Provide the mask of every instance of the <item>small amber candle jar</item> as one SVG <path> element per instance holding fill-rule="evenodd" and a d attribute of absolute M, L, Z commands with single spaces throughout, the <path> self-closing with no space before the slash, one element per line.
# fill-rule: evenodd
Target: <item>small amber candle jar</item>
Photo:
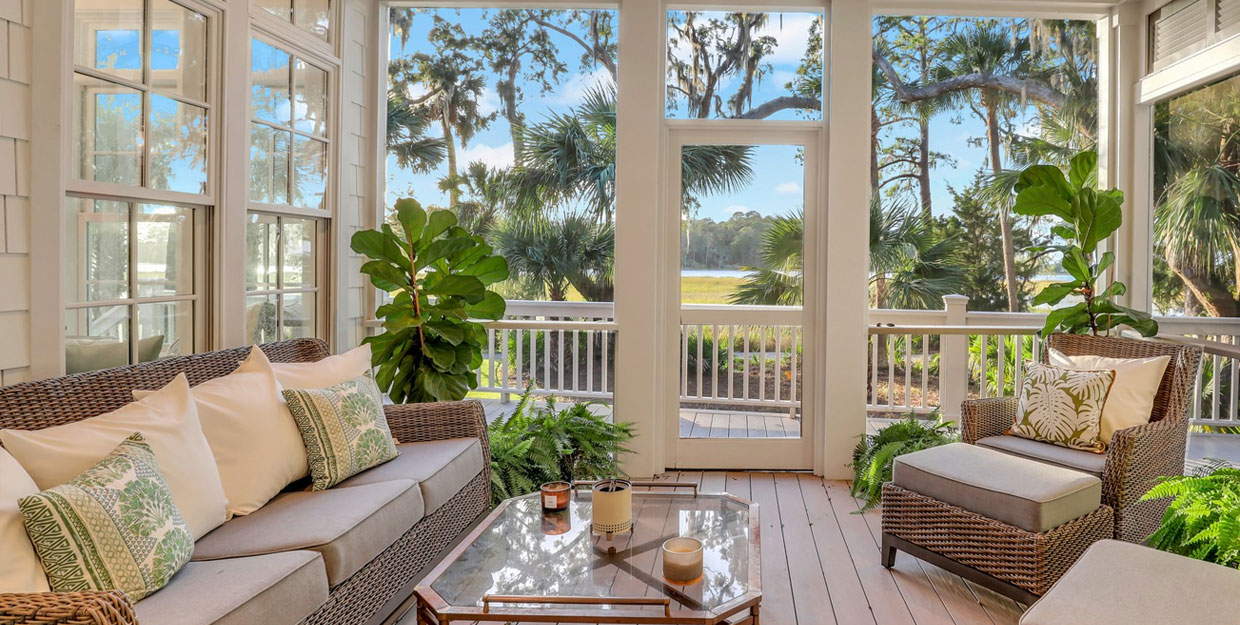
<path fill-rule="evenodd" d="M 568 508 L 571 491 L 571 484 L 563 481 L 556 481 L 543 484 L 540 488 L 542 507 L 545 510 L 554 510 L 552 511 L 564 510 Z"/>
<path fill-rule="evenodd" d="M 703 574 L 703 544 L 699 539 L 688 537 L 676 537 L 664 542 L 662 548 L 664 577 L 670 582 L 676 584 L 688 585 L 698 582 Z"/>

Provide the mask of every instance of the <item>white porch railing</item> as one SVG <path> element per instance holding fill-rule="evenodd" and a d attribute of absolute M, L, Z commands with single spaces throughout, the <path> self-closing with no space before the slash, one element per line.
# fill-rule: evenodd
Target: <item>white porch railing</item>
<path fill-rule="evenodd" d="M 963 399 L 1013 395 L 1023 382 L 1024 363 L 1038 356 L 1043 313 L 970 312 L 963 296 L 946 296 L 944 311 L 870 310 L 867 412 L 891 414 L 928 413 L 941 408 L 945 418 L 957 419 Z M 800 409 L 803 335 L 800 310 L 792 307 L 685 305 L 681 313 L 679 388 L 681 401 L 687 405 L 774 408 L 795 412 Z M 506 319 L 487 323 L 487 343 L 480 391 L 500 393 L 505 402 L 531 385 L 535 394 L 606 400 L 612 398 L 617 324 L 612 303 L 509 301 Z M 1160 317 L 1160 338 L 1200 343 L 1206 350 L 1190 412 L 1195 425 L 1240 427 L 1240 319 Z"/>

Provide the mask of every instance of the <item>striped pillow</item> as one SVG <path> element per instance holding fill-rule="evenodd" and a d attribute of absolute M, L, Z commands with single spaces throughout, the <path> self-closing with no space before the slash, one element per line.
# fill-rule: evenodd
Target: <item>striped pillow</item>
<path fill-rule="evenodd" d="M 140 433 L 133 433 L 106 457 L 66 484 L 23 498 L 19 502 L 27 532 L 44 567 L 52 590 L 58 592 L 123 590 L 135 602 L 165 586 L 171 577 L 191 559 L 194 541 L 159 469 L 153 452 Z"/>
<path fill-rule="evenodd" d="M 285 389 L 283 394 L 305 444 L 314 491 L 324 490 L 360 472 L 393 459 L 399 454 L 388 426 L 382 407 L 382 394 L 368 371 L 361 376 L 327 387 L 316 389 Z"/>

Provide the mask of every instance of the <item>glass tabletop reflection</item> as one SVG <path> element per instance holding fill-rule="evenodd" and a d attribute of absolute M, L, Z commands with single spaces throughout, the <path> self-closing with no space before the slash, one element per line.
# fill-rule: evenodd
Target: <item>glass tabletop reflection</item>
<path fill-rule="evenodd" d="M 589 492 L 577 492 L 564 512 L 543 512 L 538 496 L 510 499 L 494 519 L 461 554 L 430 585 L 449 604 L 459 606 L 481 606 L 484 595 L 628 597 L 667 596 L 680 608 L 712 612 L 750 591 L 752 558 L 750 504 L 729 496 L 716 494 L 683 495 L 635 493 L 633 502 L 634 532 L 607 537 L 593 535 L 590 528 L 591 501 Z M 703 578 L 688 586 L 663 579 L 661 545 L 665 540 L 679 536 L 699 538 L 704 544 Z"/>

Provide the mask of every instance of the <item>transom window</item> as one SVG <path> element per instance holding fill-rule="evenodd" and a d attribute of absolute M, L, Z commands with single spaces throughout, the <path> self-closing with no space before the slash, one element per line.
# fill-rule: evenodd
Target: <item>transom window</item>
<path fill-rule="evenodd" d="M 324 40 L 328 40 L 330 33 L 331 0 L 257 0 L 256 5 L 275 16 L 279 17 L 312 34 Z"/>

